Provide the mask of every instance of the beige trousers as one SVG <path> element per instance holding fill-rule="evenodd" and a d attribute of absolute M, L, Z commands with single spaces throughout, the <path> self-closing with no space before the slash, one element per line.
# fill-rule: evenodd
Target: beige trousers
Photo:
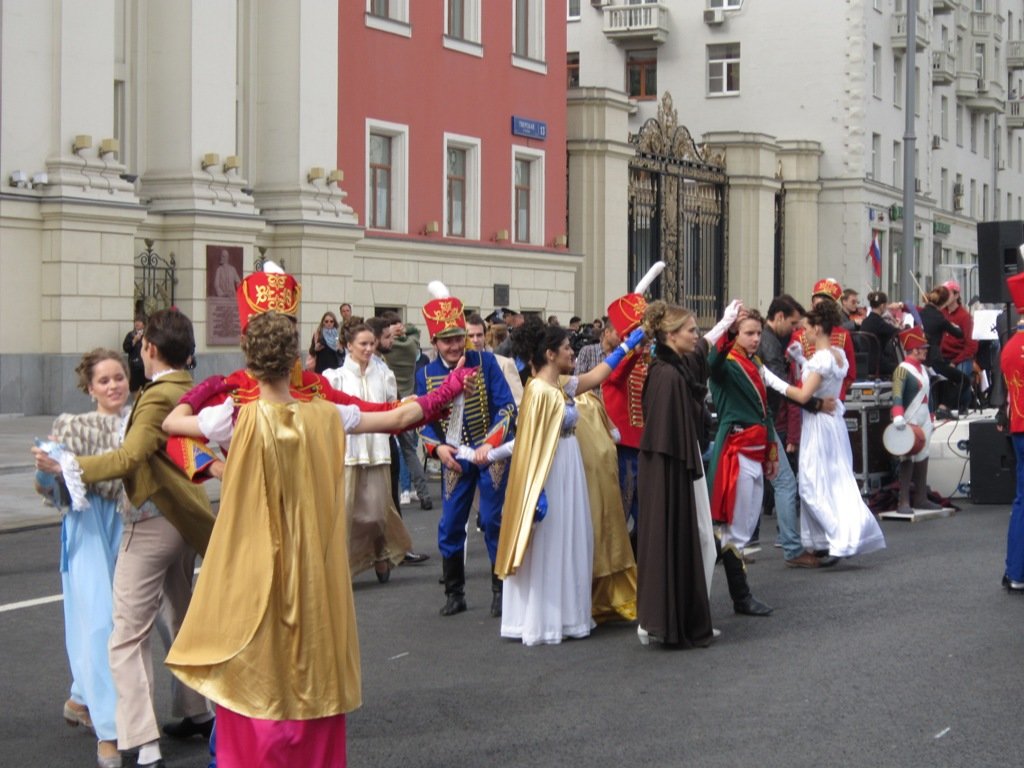
<path fill-rule="evenodd" d="M 194 566 L 196 555 L 173 526 L 161 515 L 125 527 L 114 575 L 113 590 L 113 627 L 109 648 L 110 665 L 117 694 L 116 721 L 119 750 L 131 749 L 158 739 L 160 732 L 153 706 L 154 688 L 151 643 L 152 630 L 159 617 L 165 642 L 173 641 L 182 623 L 191 597 Z M 189 717 L 211 712 L 205 698 L 173 679 L 172 683 L 173 713 L 175 717 Z"/>

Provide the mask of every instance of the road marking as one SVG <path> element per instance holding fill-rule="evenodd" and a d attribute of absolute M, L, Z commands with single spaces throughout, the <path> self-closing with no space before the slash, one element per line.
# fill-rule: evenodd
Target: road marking
<path fill-rule="evenodd" d="M 64 595 L 53 595 L 51 596 L 0 605 L 0 613 L 22 609 L 50 603 L 62 601 Z"/>
<path fill-rule="evenodd" d="M 63 601 L 63 594 L 58 594 L 45 597 L 22 601 L 0 605 L 0 613 L 1 613 Z M 201 568 L 197 567 L 194 570 L 194 574 L 198 574 Z"/>
<path fill-rule="evenodd" d="M 951 727 L 947 727 L 941 731 L 934 736 L 935 740 L 943 737 L 951 731 Z"/>

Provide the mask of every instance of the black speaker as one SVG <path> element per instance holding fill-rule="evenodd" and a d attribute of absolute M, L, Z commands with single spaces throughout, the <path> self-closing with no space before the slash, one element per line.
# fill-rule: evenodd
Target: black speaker
<path fill-rule="evenodd" d="M 976 420 L 969 423 L 970 483 L 970 498 L 973 503 L 982 504 L 1012 504 L 1016 491 L 1016 460 L 1009 434 L 996 429 L 995 420 Z"/>
<path fill-rule="evenodd" d="M 995 303 L 1006 304 L 1011 302 L 1005 283 L 1006 278 L 1024 271 L 1024 263 L 1017 248 L 1024 243 L 1024 221 L 1012 221 L 978 222 L 977 227 L 979 300 L 985 303 Z M 964 295 L 965 302 L 974 298 Z"/>
<path fill-rule="evenodd" d="M 859 409 L 849 406 L 844 416 L 850 440 L 853 457 L 853 466 L 854 474 L 860 477 L 865 473 L 865 465 L 867 474 L 889 474 L 892 467 L 892 458 L 883 445 L 882 438 L 885 429 L 891 422 L 890 408 L 886 406 L 872 405 L 865 405 Z"/>

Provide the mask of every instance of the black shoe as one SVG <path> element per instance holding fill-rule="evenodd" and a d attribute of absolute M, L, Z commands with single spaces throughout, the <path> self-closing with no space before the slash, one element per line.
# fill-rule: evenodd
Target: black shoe
<path fill-rule="evenodd" d="M 412 552 L 407 552 L 401 564 L 404 565 L 419 564 L 424 562 L 429 559 L 430 555 Z"/>
<path fill-rule="evenodd" d="M 421 510 L 432 510 L 433 508 L 432 500 L 429 498 L 420 498 L 420 504 Z"/>
<path fill-rule="evenodd" d="M 152 763 L 145 763 L 147 764 L 137 763 L 135 768 L 165 768 L 165 764 L 162 759 L 158 759 L 158 760 Z"/>
<path fill-rule="evenodd" d="M 759 601 L 750 594 L 742 600 L 734 602 L 734 613 L 752 616 L 768 616 L 772 614 L 773 610 L 771 607 Z"/>
<path fill-rule="evenodd" d="M 463 595 L 455 594 L 451 594 L 447 596 L 446 604 L 440 610 L 441 616 L 451 616 L 463 612 L 467 610 L 467 605 Z"/>
<path fill-rule="evenodd" d="M 185 739 L 194 736 L 200 736 L 205 739 L 209 739 L 214 723 L 214 719 L 212 718 L 204 722 L 196 722 L 190 717 L 186 717 L 178 722 L 165 724 L 162 730 L 168 736 L 178 739 Z"/>
<path fill-rule="evenodd" d="M 1005 574 L 1002 578 L 1002 586 L 1011 593 L 1016 594 L 1024 594 L 1024 583 L 1012 581 Z"/>
<path fill-rule="evenodd" d="M 826 567 L 831 567 L 837 564 L 840 560 L 840 558 L 835 556 L 829 555 L 826 554 L 824 557 L 819 558 L 819 567 L 825 568 Z"/>
<path fill-rule="evenodd" d="M 387 563 L 387 568 L 382 571 L 375 568 L 375 572 L 378 582 L 382 584 L 388 582 L 390 578 L 390 572 L 391 570 L 390 563 Z"/>
<path fill-rule="evenodd" d="M 502 593 L 492 593 L 492 600 L 490 608 L 490 616 L 496 618 L 502 615 Z"/>
<path fill-rule="evenodd" d="M 935 411 L 933 415 L 936 421 L 945 420 L 957 420 L 957 416 L 952 413 L 949 409 L 940 406 Z"/>

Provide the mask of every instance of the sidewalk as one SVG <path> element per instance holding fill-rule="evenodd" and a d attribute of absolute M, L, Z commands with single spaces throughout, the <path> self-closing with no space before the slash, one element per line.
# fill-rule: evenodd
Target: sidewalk
<path fill-rule="evenodd" d="M 43 503 L 42 499 L 34 490 L 34 464 L 30 450 L 36 437 L 47 438 L 55 416 L 0 416 L 0 533 L 15 531 L 33 527 L 58 524 L 61 517 L 56 509 Z M 219 481 L 208 481 L 205 486 L 213 502 L 219 501 Z"/>

